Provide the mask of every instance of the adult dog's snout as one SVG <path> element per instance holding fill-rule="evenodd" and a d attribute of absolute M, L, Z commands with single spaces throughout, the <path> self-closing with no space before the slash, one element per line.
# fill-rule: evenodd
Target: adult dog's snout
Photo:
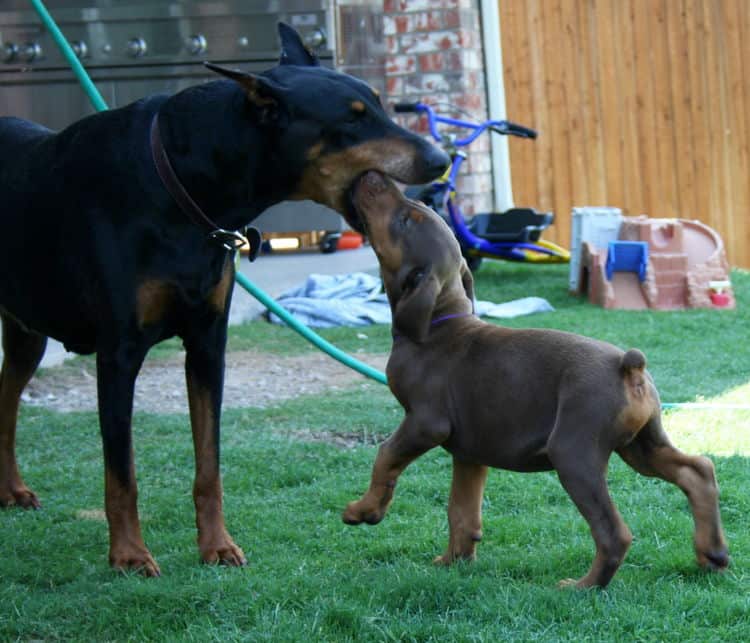
<path fill-rule="evenodd" d="M 450 159 L 444 151 L 437 147 L 430 144 L 429 149 L 423 157 L 423 170 L 425 177 L 416 182 L 420 183 L 432 181 L 442 176 L 447 170 L 450 164 Z"/>

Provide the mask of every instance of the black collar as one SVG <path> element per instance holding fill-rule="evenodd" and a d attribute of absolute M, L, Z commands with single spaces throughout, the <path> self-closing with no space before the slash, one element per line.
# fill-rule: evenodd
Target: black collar
<path fill-rule="evenodd" d="M 226 230 L 220 227 L 204 213 L 198 204 L 194 201 L 178 178 L 170 162 L 160 135 L 157 112 L 152 119 L 150 131 L 150 141 L 153 160 L 158 174 L 164 186 L 180 208 L 195 225 L 207 229 L 209 239 L 217 243 L 225 249 L 231 251 L 238 250 L 248 243 L 246 238 L 238 232 Z"/>

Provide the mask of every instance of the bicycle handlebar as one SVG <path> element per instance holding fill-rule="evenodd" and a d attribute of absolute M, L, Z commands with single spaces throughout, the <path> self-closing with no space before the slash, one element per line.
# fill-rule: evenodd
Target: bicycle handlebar
<path fill-rule="evenodd" d="M 507 120 L 497 121 L 487 121 L 479 125 L 474 123 L 440 116 L 435 113 L 432 107 L 423 103 L 415 102 L 399 102 L 394 105 L 394 112 L 399 113 L 423 113 L 427 114 L 432 135 L 438 142 L 442 138 L 434 125 L 439 122 L 474 130 L 474 132 L 465 139 L 455 142 L 459 145 L 466 145 L 473 141 L 481 132 L 487 129 L 502 135 L 511 135 L 523 138 L 537 139 L 537 131 Z"/>
<path fill-rule="evenodd" d="M 501 134 L 514 135 L 523 138 L 537 139 L 537 131 L 509 121 L 504 121 L 505 125 L 504 131 L 494 126 L 490 127 L 491 130 Z"/>
<path fill-rule="evenodd" d="M 422 110 L 417 109 L 422 104 L 418 103 L 407 103 L 397 103 L 393 106 L 396 113 L 415 113 Z"/>

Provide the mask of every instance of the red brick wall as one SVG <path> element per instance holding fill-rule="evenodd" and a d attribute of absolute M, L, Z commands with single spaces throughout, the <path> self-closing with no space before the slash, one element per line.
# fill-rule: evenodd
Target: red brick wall
<path fill-rule="evenodd" d="M 440 103 L 449 103 L 472 114 L 467 120 L 485 120 L 487 116 L 483 55 L 478 0 L 384 0 L 384 30 L 386 53 L 385 63 L 386 91 L 385 101 L 390 104 L 402 101 L 421 101 L 433 105 L 446 115 L 466 118 L 465 114 L 451 110 Z M 461 206 L 466 214 L 490 209 L 492 205 L 492 179 L 488 136 L 484 135 L 463 151 L 470 155 L 464 164 L 458 185 Z M 414 116 L 400 115 L 396 118 L 404 125 L 427 134 L 427 123 Z"/>

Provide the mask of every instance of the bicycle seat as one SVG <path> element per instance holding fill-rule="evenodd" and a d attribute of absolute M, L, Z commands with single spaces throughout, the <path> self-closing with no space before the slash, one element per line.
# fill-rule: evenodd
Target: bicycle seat
<path fill-rule="evenodd" d="M 539 213 L 531 208 L 512 208 L 502 213 L 478 213 L 467 224 L 470 231 L 475 235 L 492 242 L 532 242 L 538 240 L 542 231 L 553 223 L 554 213 Z"/>

